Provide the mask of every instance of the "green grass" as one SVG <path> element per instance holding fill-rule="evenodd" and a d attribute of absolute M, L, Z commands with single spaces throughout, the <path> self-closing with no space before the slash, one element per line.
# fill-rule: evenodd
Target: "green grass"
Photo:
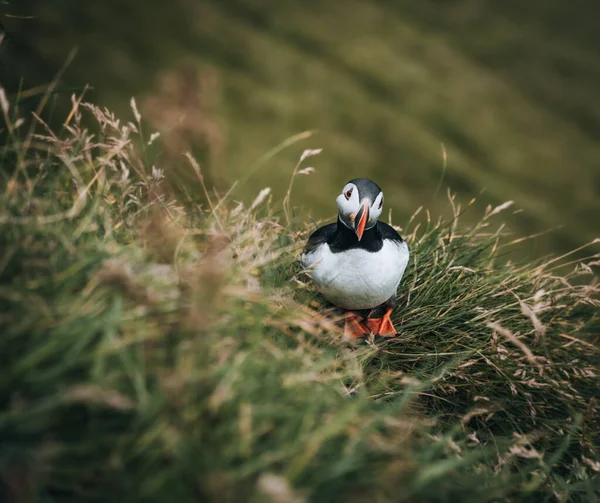
<path fill-rule="evenodd" d="M 600 260 L 597 243 L 587 248 L 589 258 L 572 263 L 569 255 L 537 262 L 514 262 L 510 253 L 518 244 L 502 234 L 502 208 L 490 209 L 473 225 L 461 225 L 462 214 L 477 211 L 450 200 L 454 218 L 440 221 L 424 209 L 403 226 L 413 255 L 401 288 L 394 320 L 400 328 L 399 338 L 349 344 L 301 267 L 297 255 L 312 228 L 293 210 L 296 194 L 273 193 L 249 206 L 207 190 L 204 199 L 201 169 L 191 161 L 189 176 L 197 181 L 184 187 L 168 187 L 161 171 L 145 160 L 141 124 L 120 120 L 90 104 L 78 105 L 66 126 L 54 134 L 39 123 L 17 125 L 18 108 L 4 105 L 11 132 L 1 151 L 0 250 L 0 478 L 4 492 L 16 501 L 155 501 L 376 502 L 596 501 L 600 494 L 598 384 L 599 291 L 594 270 Z M 92 129 L 80 126 L 84 115 L 96 125 Z"/>

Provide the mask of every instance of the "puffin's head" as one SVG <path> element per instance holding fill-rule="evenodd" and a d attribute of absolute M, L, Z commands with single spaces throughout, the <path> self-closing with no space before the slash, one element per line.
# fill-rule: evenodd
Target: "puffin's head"
<path fill-rule="evenodd" d="M 338 206 L 339 218 L 344 225 L 355 232 L 358 240 L 361 240 L 364 230 L 372 228 L 376 223 L 382 211 L 383 205 L 383 193 L 379 186 L 370 180 L 363 178 L 358 178 L 350 181 L 345 185 L 341 193 L 336 200 Z"/>

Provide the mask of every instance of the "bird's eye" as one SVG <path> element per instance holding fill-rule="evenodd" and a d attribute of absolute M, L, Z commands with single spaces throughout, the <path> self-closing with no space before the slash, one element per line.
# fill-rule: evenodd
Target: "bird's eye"
<path fill-rule="evenodd" d="M 378 209 L 381 209 L 383 205 L 383 198 L 382 196 L 380 203 L 378 207 Z"/>
<path fill-rule="evenodd" d="M 349 200 L 352 194 L 352 188 L 351 188 L 347 190 L 344 195 L 345 195 L 346 199 Z"/>

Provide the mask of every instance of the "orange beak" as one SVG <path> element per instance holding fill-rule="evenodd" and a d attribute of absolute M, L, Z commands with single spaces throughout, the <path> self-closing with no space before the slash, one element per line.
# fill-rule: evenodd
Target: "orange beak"
<path fill-rule="evenodd" d="M 357 214 L 355 221 L 358 220 L 358 224 L 356 225 L 355 232 L 357 237 L 359 241 L 362 239 L 363 233 L 366 225 L 369 220 L 369 206 L 368 202 L 364 202 L 361 208 Z"/>

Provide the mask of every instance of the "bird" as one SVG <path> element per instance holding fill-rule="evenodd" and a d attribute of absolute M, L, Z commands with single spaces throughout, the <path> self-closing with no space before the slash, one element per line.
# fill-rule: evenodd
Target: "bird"
<path fill-rule="evenodd" d="M 356 178 L 347 182 L 336 199 L 338 210 L 337 222 L 322 226 L 311 234 L 301 255 L 302 264 L 320 292 L 329 302 L 345 311 L 344 333 L 347 339 L 361 338 L 370 333 L 382 336 L 396 336 L 396 331 L 390 316 L 396 304 L 397 289 L 408 264 L 410 255 L 407 243 L 392 226 L 378 220 L 383 210 L 384 193 L 376 183 L 366 178 Z M 385 311 L 381 318 L 369 317 L 381 308 Z"/>

